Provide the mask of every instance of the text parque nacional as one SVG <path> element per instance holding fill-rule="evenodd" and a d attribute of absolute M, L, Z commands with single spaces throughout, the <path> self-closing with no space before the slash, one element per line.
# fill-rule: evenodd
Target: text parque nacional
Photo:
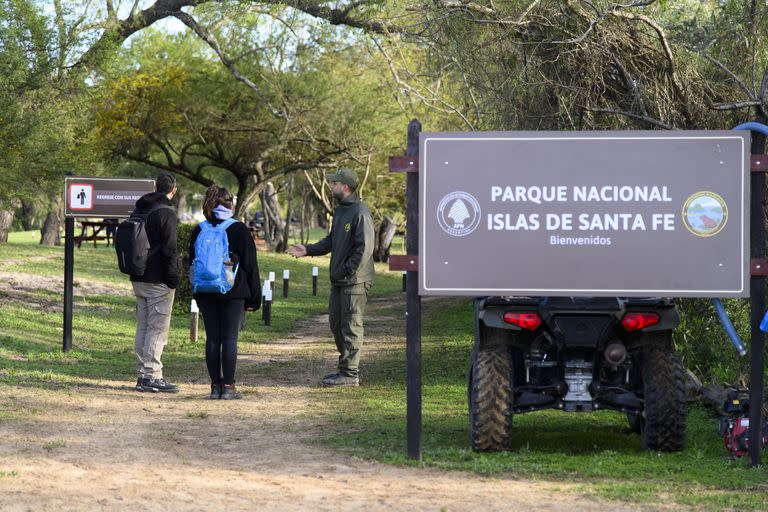
<path fill-rule="evenodd" d="M 487 213 L 487 229 L 493 231 L 508 230 L 535 231 L 543 227 L 547 230 L 578 231 L 643 231 L 648 230 L 675 231 L 675 214 L 662 212 L 650 214 L 647 218 L 640 213 L 622 212 L 620 213 L 549 213 L 545 214 L 533 213 L 525 214 Z M 539 204 L 559 202 L 590 203 L 594 202 L 629 203 L 649 202 L 667 203 L 672 201 L 667 186 L 633 185 L 578 186 L 490 186 L 491 202 L 506 202 Z"/>
<path fill-rule="evenodd" d="M 593 202 L 672 202 L 667 186 L 656 186 L 640 185 L 574 186 L 570 188 L 562 185 L 552 186 L 495 186 L 490 187 L 491 201 L 512 202 L 530 202 L 536 204 L 547 202 L 566 202 L 570 201 Z"/>

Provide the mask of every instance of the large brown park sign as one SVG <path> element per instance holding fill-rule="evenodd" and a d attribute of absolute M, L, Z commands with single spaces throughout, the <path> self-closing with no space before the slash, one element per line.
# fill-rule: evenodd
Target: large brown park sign
<path fill-rule="evenodd" d="M 426 295 L 643 296 L 680 297 L 745 297 L 749 295 L 749 209 L 750 133 L 743 131 L 681 131 L 673 132 L 542 132 L 420 133 L 419 294 Z"/>

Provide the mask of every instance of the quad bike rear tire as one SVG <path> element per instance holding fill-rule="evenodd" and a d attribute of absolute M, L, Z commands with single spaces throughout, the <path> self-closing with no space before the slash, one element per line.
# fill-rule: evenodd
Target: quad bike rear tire
<path fill-rule="evenodd" d="M 513 410 L 513 374 L 512 353 L 510 347 L 504 343 L 477 348 L 473 352 L 468 389 L 469 401 L 470 433 L 473 451 L 499 451 L 509 449 L 512 436 Z"/>
<path fill-rule="evenodd" d="M 674 452 L 683 450 L 685 446 L 687 412 L 686 391 L 683 366 L 671 346 L 648 345 L 642 352 L 642 373 L 644 401 L 644 413 L 641 419 L 641 435 L 644 448 L 651 451 Z"/>

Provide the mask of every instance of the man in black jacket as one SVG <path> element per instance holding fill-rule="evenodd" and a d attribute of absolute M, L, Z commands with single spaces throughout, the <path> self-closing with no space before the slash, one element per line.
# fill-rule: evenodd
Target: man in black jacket
<path fill-rule="evenodd" d="M 330 234 L 319 242 L 307 245 L 297 244 L 288 249 L 287 253 L 295 257 L 324 255 L 331 251 L 330 271 L 331 293 L 329 304 L 329 320 L 339 354 L 338 372 L 324 376 L 321 382 L 325 386 L 357 386 L 359 382 L 358 368 L 364 333 L 363 317 L 374 274 L 373 252 L 374 240 L 373 222 L 369 210 L 356 193 L 358 182 L 357 174 L 351 169 L 340 169 L 337 173 L 327 175 L 332 194 L 338 202 L 334 215 Z"/>
<path fill-rule="evenodd" d="M 145 228 L 150 246 L 146 270 L 142 276 L 130 276 L 136 299 L 136 312 L 137 326 L 135 340 L 136 367 L 138 378 L 136 386 L 137 391 L 162 392 L 179 392 L 178 386 L 167 381 L 163 377 L 161 358 L 164 348 L 167 343 L 175 291 L 179 283 L 177 239 L 177 218 L 170 202 L 177 190 L 175 177 L 169 173 L 163 173 L 156 180 L 155 192 L 145 194 L 137 201 L 134 213 L 147 214 Z"/>

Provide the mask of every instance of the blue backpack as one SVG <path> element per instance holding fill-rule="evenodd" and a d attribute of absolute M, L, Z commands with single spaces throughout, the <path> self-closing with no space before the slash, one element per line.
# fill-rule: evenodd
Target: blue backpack
<path fill-rule="evenodd" d="M 195 242 L 195 258 L 192 265 L 192 285 L 194 293 L 217 293 L 224 294 L 232 289 L 239 266 L 231 261 L 226 230 L 231 225 L 237 221 L 231 218 L 215 226 L 211 225 L 207 220 L 200 224 L 201 231 Z"/>

